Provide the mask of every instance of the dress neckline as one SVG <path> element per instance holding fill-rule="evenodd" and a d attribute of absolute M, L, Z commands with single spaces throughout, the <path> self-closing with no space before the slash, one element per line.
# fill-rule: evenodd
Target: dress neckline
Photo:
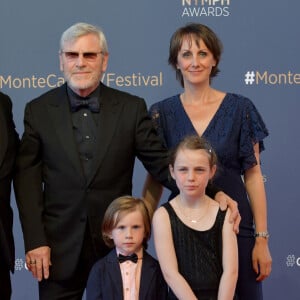
<path fill-rule="evenodd" d="M 168 202 L 166 204 L 170 207 L 173 212 L 175 216 L 183 226 L 187 228 L 192 231 L 199 233 L 207 233 L 211 231 L 215 228 L 217 221 L 218 216 L 223 212 L 225 212 L 228 210 L 222 211 L 220 207 L 218 209 L 213 223 L 211 227 L 207 229 L 203 230 L 198 230 L 191 227 L 184 222 L 182 220 L 177 214 L 175 210 L 172 205 Z"/>
<path fill-rule="evenodd" d="M 222 108 L 229 97 L 229 93 L 226 93 L 224 97 L 213 116 L 206 127 L 201 135 L 199 135 L 193 124 L 186 111 L 184 107 L 180 98 L 180 94 L 177 94 L 175 99 L 176 99 L 178 107 L 179 107 L 188 123 L 191 127 L 193 129 L 194 133 L 198 135 L 198 136 L 205 137 L 210 128 L 217 118 Z"/>

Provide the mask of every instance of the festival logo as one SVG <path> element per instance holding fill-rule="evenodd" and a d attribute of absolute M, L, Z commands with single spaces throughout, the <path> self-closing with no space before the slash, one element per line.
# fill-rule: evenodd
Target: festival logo
<path fill-rule="evenodd" d="M 108 86 L 117 88 L 124 87 L 161 87 L 163 84 L 163 75 L 162 70 L 154 74 L 146 74 L 139 72 L 133 72 L 129 74 L 119 74 L 112 72 L 104 74 L 102 78 L 102 82 Z M 54 74 L 50 74 L 43 76 L 30 75 L 23 77 L 14 77 L 10 75 L 5 76 L 0 74 L 0 89 L 8 88 L 11 89 L 32 89 L 55 88 L 61 86 L 65 82 L 64 78 L 58 75 Z"/>

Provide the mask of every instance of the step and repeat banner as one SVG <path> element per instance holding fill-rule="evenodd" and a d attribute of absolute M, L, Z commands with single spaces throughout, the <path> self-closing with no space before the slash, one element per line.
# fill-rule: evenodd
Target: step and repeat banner
<path fill-rule="evenodd" d="M 224 51 L 220 65 L 221 72 L 213 82 L 214 87 L 223 91 L 239 93 L 249 97 L 255 104 L 262 115 L 270 132 L 270 136 L 265 141 L 266 150 L 262 154 L 262 166 L 268 199 L 269 230 L 271 235 L 270 244 L 273 261 L 273 272 L 264 284 L 265 299 L 275 300 L 280 299 L 295 300 L 300 299 L 300 236 L 298 232 L 300 204 L 299 173 L 300 163 L 299 119 L 300 105 L 300 65 L 299 18 L 300 2 L 295 0 L 254 0 L 250 1 L 234 0 L 133 0 L 126 1 L 116 0 L 57 0 L 47 1 L 29 0 L 25 1 L 5 0 L 1 2 L 0 17 L 1 44 L 0 51 L 0 89 L 12 98 L 15 123 L 21 137 L 23 130 L 23 116 L 25 104 L 32 99 L 52 88 L 60 86 L 64 81 L 59 69 L 58 51 L 60 35 L 68 27 L 74 23 L 83 21 L 101 26 L 107 37 L 110 55 L 108 68 L 103 80 L 106 85 L 144 97 L 148 105 L 181 91 L 180 86 L 171 67 L 167 64 L 169 40 L 175 30 L 189 22 L 198 22 L 206 24 L 218 34 L 224 45 Z M 12 277 L 13 291 L 13 300 L 38 299 L 36 282 L 26 268 L 22 235 L 14 195 L 12 195 L 12 204 L 15 214 L 14 232 L 16 247 L 15 273 Z M 145 172 L 141 165 L 137 161 L 134 179 L 134 194 L 140 196 Z M 168 194 L 165 190 L 162 201 L 166 201 Z M 153 242 L 149 251 L 154 255 Z"/>

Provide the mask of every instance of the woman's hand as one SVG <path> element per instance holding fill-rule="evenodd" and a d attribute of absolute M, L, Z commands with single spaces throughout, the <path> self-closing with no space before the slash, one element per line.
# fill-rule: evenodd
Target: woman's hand
<path fill-rule="evenodd" d="M 227 207 L 229 207 L 231 211 L 230 217 L 229 219 L 230 223 L 233 223 L 233 229 L 236 234 L 239 232 L 239 225 L 241 220 L 241 216 L 238 209 L 238 205 L 236 201 L 235 201 L 230 197 L 226 194 L 224 192 L 220 191 L 215 196 L 215 200 L 220 203 L 219 204 L 222 211 L 223 210 L 227 209 Z"/>
<path fill-rule="evenodd" d="M 269 249 L 268 245 L 268 241 L 266 238 L 262 237 L 256 237 L 256 241 L 253 249 L 252 256 L 252 262 L 254 271 L 258 274 L 257 281 L 262 281 L 268 277 L 270 275 L 272 267 L 272 260 Z"/>

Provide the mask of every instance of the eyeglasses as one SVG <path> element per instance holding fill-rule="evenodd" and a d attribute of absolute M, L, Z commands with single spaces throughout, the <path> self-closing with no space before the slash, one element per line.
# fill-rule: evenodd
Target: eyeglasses
<path fill-rule="evenodd" d="M 83 58 L 90 61 L 96 60 L 98 56 L 98 54 L 103 54 L 103 52 L 102 51 L 96 52 L 85 52 L 79 53 L 81 52 L 67 51 L 60 51 L 60 53 L 63 53 L 65 55 L 66 59 L 71 61 L 72 60 L 77 60 L 81 54 Z"/>

